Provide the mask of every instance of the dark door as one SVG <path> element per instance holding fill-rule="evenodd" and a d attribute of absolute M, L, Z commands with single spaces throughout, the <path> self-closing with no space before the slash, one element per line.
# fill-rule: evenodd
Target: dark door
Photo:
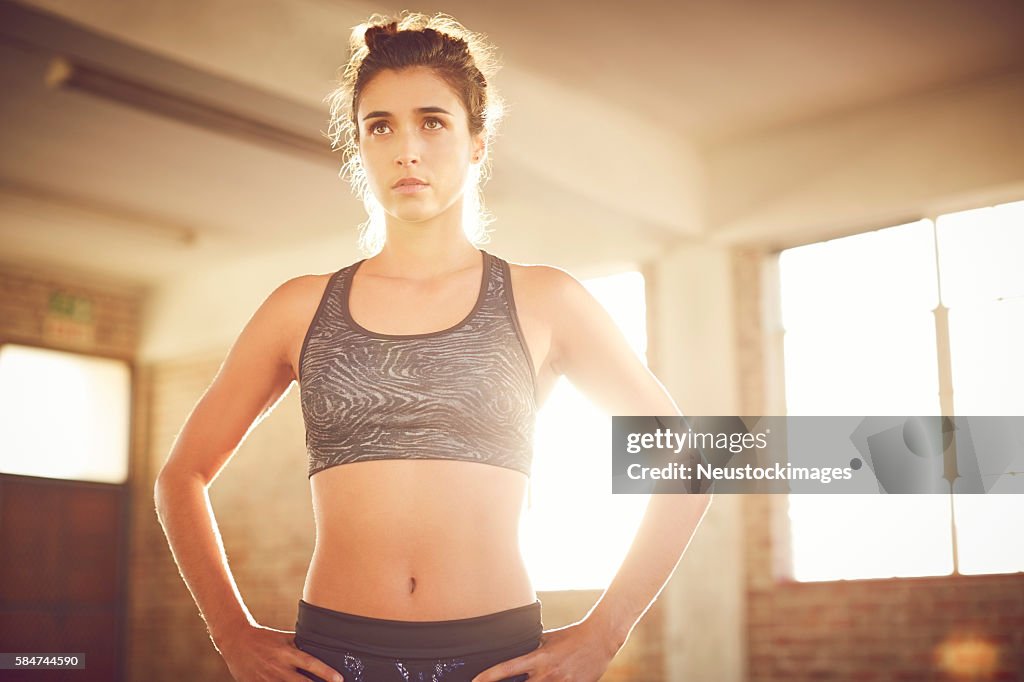
<path fill-rule="evenodd" d="M 0 670 L 0 680 L 28 679 L 38 682 L 53 680 L 123 680 L 123 644 L 126 586 L 128 486 L 70 481 L 0 474 L 0 653 L 85 653 L 85 670 L 24 671 Z"/>

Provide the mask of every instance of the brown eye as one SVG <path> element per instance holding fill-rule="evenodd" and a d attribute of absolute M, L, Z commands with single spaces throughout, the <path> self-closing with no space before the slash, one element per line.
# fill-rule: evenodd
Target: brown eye
<path fill-rule="evenodd" d="M 437 118 L 429 118 L 428 120 L 427 118 L 427 123 L 434 122 L 438 124 L 438 128 L 432 128 L 430 129 L 434 130 L 442 129 L 444 126 L 443 122 L 439 119 Z"/>
<path fill-rule="evenodd" d="M 382 121 L 380 121 L 370 126 L 370 132 L 371 134 L 375 134 L 379 127 L 382 126 L 387 126 L 386 122 Z"/>

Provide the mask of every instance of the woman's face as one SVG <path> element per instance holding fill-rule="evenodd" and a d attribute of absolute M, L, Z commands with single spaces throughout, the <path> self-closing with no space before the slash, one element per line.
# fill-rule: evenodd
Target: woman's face
<path fill-rule="evenodd" d="M 414 67 L 398 72 L 387 69 L 376 75 L 364 88 L 358 105 L 359 151 L 370 188 L 387 213 L 403 221 L 418 222 L 431 218 L 446 210 L 462 196 L 469 166 L 475 154 L 483 151 L 482 136 L 470 136 L 466 111 L 459 98 L 448 85 L 428 68 Z M 395 187 L 400 180 L 411 177 L 417 178 L 427 184 L 412 191 Z"/>

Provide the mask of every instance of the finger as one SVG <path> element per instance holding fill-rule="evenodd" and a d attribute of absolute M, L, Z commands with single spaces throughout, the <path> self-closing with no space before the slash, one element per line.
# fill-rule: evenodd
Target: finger
<path fill-rule="evenodd" d="M 310 680 L 314 678 L 308 675 L 303 674 L 300 672 L 288 672 L 286 677 L 282 678 L 287 682 L 310 682 Z M 317 677 L 315 679 L 319 680 L 324 678 Z"/>
<path fill-rule="evenodd" d="M 345 682 L 343 675 L 319 659 L 296 649 L 299 654 L 297 658 L 296 665 L 300 668 L 318 676 L 328 682 Z"/>
<path fill-rule="evenodd" d="M 329 682 L 346 682 L 342 674 L 323 663 L 321 666 L 312 670 L 313 672 Z"/>
<path fill-rule="evenodd" d="M 533 664 L 534 657 L 530 654 L 505 661 L 483 671 L 473 678 L 471 682 L 497 682 L 516 675 L 533 671 Z"/>
<path fill-rule="evenodd" d="M 346 682 L 341 674 L 321 660 L 299 648 L 295 637 L 288 638 L 292 655 L 292 663 L 298 667 L 317 675 L 328 682 Z"/>

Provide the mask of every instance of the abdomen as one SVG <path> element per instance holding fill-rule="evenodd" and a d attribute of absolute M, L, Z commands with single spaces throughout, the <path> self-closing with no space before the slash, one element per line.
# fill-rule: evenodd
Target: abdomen
<path fill-rule="evenodd" d="M 442 620 L 477 616 L 532 603 L 536 597 L 520 554 L 518 530 L 528 480 L 522 473 L 494 465 L 442 460 L 379 460 L 342 465 L 325 470 L 310 478 L 316 516 L 317 542 L 302 599 L 325 608 L 374 617 L 401 620 Z"/>

